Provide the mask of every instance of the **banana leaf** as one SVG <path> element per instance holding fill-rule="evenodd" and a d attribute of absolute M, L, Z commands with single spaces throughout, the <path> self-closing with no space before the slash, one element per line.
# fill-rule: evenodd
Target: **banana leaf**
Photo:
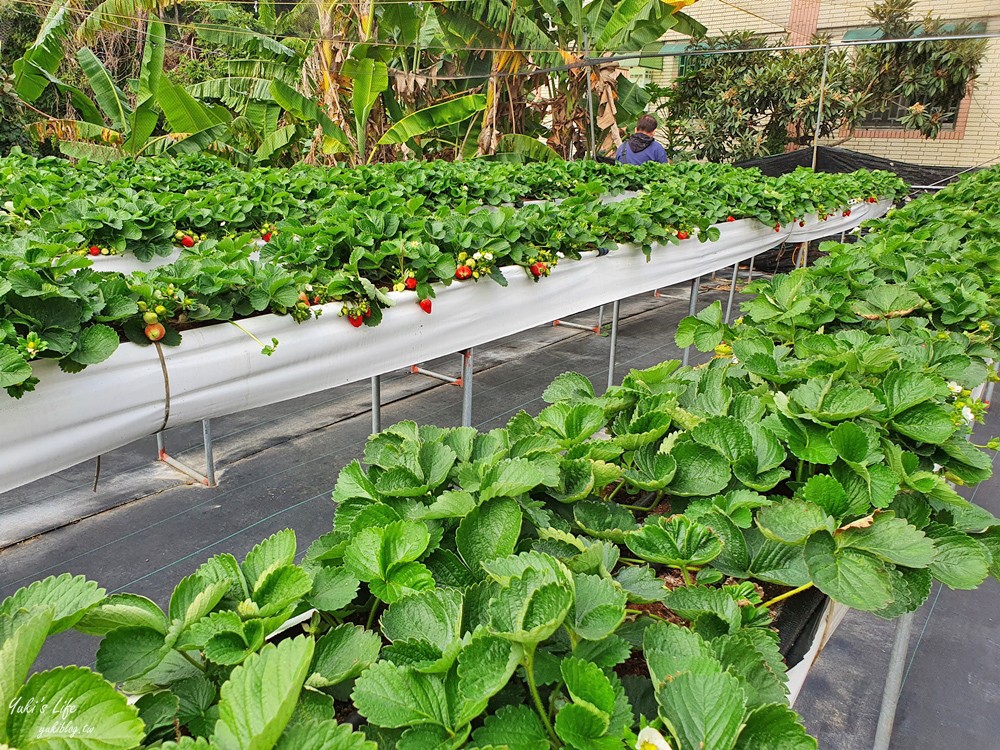
<path fill-rule="evenodd" d="M 436 104 L 408 115 L 394 124 L 379 140 L 377 145 L 400 144 L 434 129 L 464 121 L 474 114 L 483 110 L 486 105 L 486 95 L 476 94 L 461 97 Z"/>

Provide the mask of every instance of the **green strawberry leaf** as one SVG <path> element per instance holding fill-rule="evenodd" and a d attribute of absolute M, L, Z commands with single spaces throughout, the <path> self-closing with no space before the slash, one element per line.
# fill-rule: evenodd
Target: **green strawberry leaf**
<path fill-rule="evenodd" d="M 838 547 L 864 550 L 887 562 L 911 568 L 924 568 L 930 565 L 935 557 L 935 544 L 924 533 L 903 519 L 898 518 L 891 512 L 877 513 L 869 526 L 847 528 L 835 536 Z"/>
<path fill-rule="evenodd" d="M 448 701 L 444 686 L 438 676 L 422 674 L 408 667 L 395 665 L 387 662 L 378 662 L 363 672 L 355 682 L 352 699 L 358 711 L 372 724 L 388 728 L 396 728 L 428 724 L 449 727 L 450 721 L 447 712 Z"/>
<path fill-rule="evenodd" d="M 674 446 L 669 455 L 676 461 L 676 471 L 667 488 L 670 494 L 681 496 L 710 496 L 720 493 L 729 483 L 731 474 L 729 461 L 716 450 L 693 442 L 682 442 Z"/>
<path fill-rule="evenodd" d="M 286 728 L 273 750 L 378 750 L 377 744 L 367 739 L 363 732 L 355 732 L 349 724 L 339 724 L 333 720 L 324 720 L 292 725 Z"/>
<path fill-rule="evenodd" d="M 106 679 L 113 682 L 121 682 L 142 676 L 161 663 L 169 650 L 164 634 L 146 626 L 129 626 L 110 631 L 103 639 L 97 653 L 96 666 Z"/>
<path fill-rule="evenodd" d="M 274 747 L 291 717 L 310 667 L 314 649 L 314 642 L 305 636 L 282 641 L 278 646 L 268 644 L 259 652 L 250 656 L 243 664 L 235 668 L 220 691 L 219 716 L 212 739 L 220 750 L 255 750 Z"/>
<path fill-rule="evenodd" d="M 627 594 L 611 580 L 595 575 L 574 574 L 575 599 L 566 624 L 578 637 L 591 641 L 602 640 L 612 634 L 624 620 Z"/>
<path fill-rule="evenodd" d="M 761 705 L 748 715 L 733 750 L 817 750 L 817 740 L 807 735 L 799 717 L 792 709 L 783 704 Z"/>
<path fill-rule="evenodd" d="M 944 525 L 934 523 L 927 526 L 923 532 L 934 542 L 935 556 L 928 569 L 934 577 L 952 589 L 972 590 L 979 586 L 989 574 L 990 561 L 984 548 L 971 536 Z"/>
<path fill-rule="evenodd" d="M 26 678 L 46 639 L 52 618 L 52 610 L 47 607 L 37 607 L 30 610 L 17 610 L 12 614 L 0 613 L 0 744 L 7 740 L 6 721 L 16 695 Z"/>
<path fill-rule="evenodd" d="M 75 629 L 88 635 L 103 636 L 119 627 L 140 626 L 148 628 L 165 635 L 168 625 L 165 615 L 154 602 L 143 596 L 122 593 L 109 596 L 96 606 L 86 612 L 82 619 L 75 625 Z"/>
<path fill-rule="evenodd" d="M 549 750 L 551 746 L 544 726 L 537 713 L 526 705 L 508 705 L 499 709 L 495 714 L 487 715 L 482 726 L 473 732 L 473 739 L 479 747 L 493 746 L 510 750 Z"/>
<path fill-rule="evenodd" d="M 674 567 L 707 565 L 722 552 L 722 541 L 711 529 L 684 516 L 674 516 L 668 519 L 664 515 L 647 518 L 645 525 L 638 530 L 630 533 L 626 540 L 627 547 L 639 557 L 650 562 L 668 565 Z"/>
<path fill-rule="evenodd" d="M 34 607 L 50 607 L 53 615 L 48 634 L 53 635 L 75 626 L 89 610 L 105 599 L 105 591 L 94 582 L 88 580 L 82 575 L 74 577 L 67 573 L 56 576 L 52 576 L 35 582 L 16 591 L 0 603 L 0 615 L 12 615 L 20 609 L 30 609 Z"/>
<path fill-rule="evenodd" d="M 780 543 L 789 544 L 800 544 L 816 531 L 825 530 L 832 534 L 836 528 L 836 522 L 818 506 L 812 503 L 790 499 L 759 509 L 756 519 L 757 526 L 766 537 Z"/>
<path fill-rule="evenodd" d="M 128 705 L 126 697 L 98 675 L 82 667 L 62 667 L 32 675 L 18 693 L 7 720 L 7 741 L 15 748 L 47 747 L 80 750 L 87 748 L 100 748 L 128 750 L 139 745 L 145 735 L 145 729 L 135 707 Z M 17 710 L 18 706 L 72 707 L 72 713 L 60 714 L 42 710 Z"/>
<path fill-rule="evenodd" d="M 463 561 L 473 571 L 479 571 L 482 563 L 512 554 L 521 534 L 521 509 L 515 501 L 507 497 L 496 497 L 485 502 L 462 519 L 455 534 L 455 542 Z"/>
<path fill-rule="evenodd" d="M 885 608 L 892 600 L 891 580 L 884 563 L 876 557 L 864 551 L 848 548 L 838 548 L 834 537 L 826 531 L 820 531 L 809 538 L 805 545 L 804 554 L 807 567 L 816 587 L 837 601 L 854 608 L 866 611 L 875 611 Z"/>
<path fill-rule="evenodd" d="M 734 747 L 740 732 L 745 709 L 745 701 L 743 691 L 737 678 L 728 673 L 706 674 L 684 673 L 656 687 L 656 696 L 660 709 L 660 717 L 674 728 L 683 748 L 711 748 L 715 750 L 728 750 Z"/>
<path fill-rule="evenodd" d="M 377 660 L 382 644 L 379 636 L 358 626 L 345 623 L 334 628 L 316 641 L 313 659 L 306 685 L 315 688 L 327 688 L 356 677 Z"/>
<path fill-rule="evenodd" d="M 276 568 L 288 565 L 293 565 L 296 551 L 296 540 L 294 531 L 290 529 L 285 529 L 274 534 L 256 545 L 247 555 L 241 567 L 243 573 L 251 591 L 256 590 L 266 575 Z M 171 614 L 171 619 L 176 619 L 175 615 Z"/>

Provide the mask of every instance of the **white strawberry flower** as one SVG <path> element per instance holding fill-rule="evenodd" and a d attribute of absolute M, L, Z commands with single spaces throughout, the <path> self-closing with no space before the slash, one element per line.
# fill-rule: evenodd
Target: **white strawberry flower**
<path fill-rule="evenodd" d="M 635 750 L 673 750 L 661 733 L 651 727 L 645 727 L 639 732 Z"/>
<path fill-rule="evenodd" d="M 966 421 L 971 422 L 974 420 L 975 416 L 972 410 L 969 406 L 963 407 L 961 412 L 962 416 Z"/>
<path fill-rule="evenodd" d="M 5 210 L 9 212 L 14 212 L 15 208 L 13 201 L 9 200 L 4 202 L 3 206 Z"/>
<path fill-rule="evenodd" d="M 954 381 L 950 381 L 948 384 L 949 391 L 954 394 L 959 394 L 963 389 L 961 385 Z"/>

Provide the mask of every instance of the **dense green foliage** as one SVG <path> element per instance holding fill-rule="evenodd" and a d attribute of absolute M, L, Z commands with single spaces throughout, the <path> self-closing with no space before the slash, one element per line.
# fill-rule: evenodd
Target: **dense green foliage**
<path fill-rule="evenodd" d="M 549 274 L 559 262 L 595 250 L 614 250 L 622 243 L 636 243 L 647 252 L 678 241 L 678 231 L 710 241 L 720 235 L 716 223 L 733 218 L 752 218 L 771 226 L 813 213 L 826 213 L 853 200 L 898 194 L 903 184 L 889 174 L 815 175 L 805 170 L 776 180 L 751 171 L 713 165 L 652 165 L 639 169 L 580 162 L 525 166 L 484 162 L 408 162 L 354 169 L 304 167 L 242 171 L 209 156 L 77 165 L 16 154 L 0 161 L 0 385 L 16 396 L 34 387 L 31 360 L 54 358 L 69 372 L 107 359 L 123 337 L 148 345 L 147 324 L 162 325 L 163 344 L 177 345 L 183 328 L 273 312 L 307 320 L 332 302 L 331 311 L 376 326 L 390 301 L 385 292 L 409 283 L 420 300 L 435 296 L 434 285 L 454 283 L 459 265 L 468 269 L 467 284 L 488 278 L 506 285 L 500 267 L 544 263 Z M 124 253 L 149 262 L 183 248 L 178 261 L 125 275 L 101 271 L 102 253 Z M 640 196 L 614 204 L 603 203 L 600 195 L 644 188 Z M 521 205 L 525 199 L 571 198 L 562 202 Z"/>
<path fill-rule="evenodd" d="M 677 338 L 719 355 L 704 367 L 683 368 L 673 361 L 630 374 L 599 397 L 587 378 L 561 374 L 542 394 L 549 405 L 535 417 L 521 411 L 503 429 L 441 428 L 402 422 L 370 438 L 363 458 L 342 468 L 334 492 L 334 528 L 311 545 L 298 565 L 295 535 L 289 529 L 264 540 L 242 560 L 217 554 L 178 584 L 165 611 L 144 596 L 105 593 L 96 583 L 66 574 L 34 583 L 0 603 L 0 741 L 16 750 L 56 731 L 68 750 L 88 747 L 71 734 L 86 722 L 106 748 L 374 750 L 608 748 L 636 747 L 636 734 L 662 733 L 676 750 L 813 750 L 816 746 L 786 703 L 785 669 L 771 624 L 782 600 L 813 585 L 839 602 L 890 618 L 921 606 L 934 581 L 967 590 L 1000 573 L 1000 521 L 957 494 L 948 480 L 970 485 L 990 477 L 991 461 L 966 438 L 983 407 L 969 392 L 991 377 L 997 327 L 996 218 L 1000 174 L 987 171 L 896 212 L 859 244 L 834 246 L 817 266 L 760 283 L 737 325 L 723 326 L 717 304 L 681 325 Z M 70 628 L 102 638 L 94 672 L 71 666 L 27 676 L 46 637 Z M 53 731 L 54 719 L 21 707 L 56 699 L 82 710 Z"/>
<path fill-rule="evenodd" d="M 918 17 L 913 0 L 886 0 L 875 3 L 867 10 L 880 39 L 914 39 L 914 43 L 770 51 L 757 32 L 737 31 L 717 37 L 696 39 L 689 48 L 696 52 L 724 52 L 689 57 L 687 68 L 671 88 L 651 89 L 671 152 L 719 161 L 741 161 L 785 152 L 790 145 L 798 147 L 812 143 L 818 124 L 820 138 L 835 138 L 860 126 L 866 117 L 890 108 L 906 108 L 898 127 L 915 131 L 928 138 L 937 138 L 943 126 L 954 124 L 960 103 L 975 80 L 986 53 L 986 40 L 958 38 L 973 33 L 972 23 L 947 24 L 932 16 Z M 954 40 L 926 41 L 919 38 L 955 35 Z M 821 104 L 824 58 L 827 69 Z"/>

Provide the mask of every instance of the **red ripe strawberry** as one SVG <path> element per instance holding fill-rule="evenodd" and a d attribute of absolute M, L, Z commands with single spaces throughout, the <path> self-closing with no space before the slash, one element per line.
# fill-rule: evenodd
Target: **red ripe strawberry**
<path fill-rule="evenodd" d="M 370 318 L 372 313 L 370 308 L 364 311 L 363 316 L 366 319 Z"/>
<path fill-rule="evenodd" d="M 677 238 L 680 240 L 684 240 L 688 239 L 690 235 L 687 231 L 681 230 L 677 232 Z"/>
<path fill-rule="evenodd" d="M 165 335 L 165 327 L 160 323 L 156 323 L 145 326 L 144 332 L 147 338 L 151 341 L 160 341 Z"/>
<path fill-rule="evenodd" d="M 872 196 L 868 198 L 868 202 L 871 203 L 877 203 L 878 201 L 878 199 L 874 196 Z"/>
<path fill-rule="evenodd" d="M 799 226 L 801 227 L 805 227 L 806 223 L 804 220 L 800 220 L 799 222 Z"/>
<path fill-rule="evenodd" d="M 361 316 L 357 316 L 349 315 L 348 320 L 352 326 L 356 327 L 360 327 L 363 323 L 363 319 Z"/>
<path fill-rule="evenodd" d="M 267 232 L 262 235 L 263 242 L 269 242 L 272 236 L 272 232 Z"/>
<path fill-rule="evenodd" d="M 194 246 L 195 242 L 193 238 L 189 236 L 185 235 L 181 240 L 182 246 L 186 248 L 190 248 Z"/>
<path fill-rule="evenodd" d="M 545 263 L 539 261 L 532 264 L 529 268 L 531 273 L 535 278 L 539 278 L 545 274 L 547 270 L 547 267 Z"/>
<path fill-rule="evenodd" d="M 407 277 L 404 281 L 405 288 L 408 290 L 412 290 L 416 289 L 418 281 L 413 277 Z"/>
<path fill-rule="evenodd" d="M 851 211 L 848 209 L 843 212 L 843 217 L 848 217 L 851 215 Z"/>
<path fill-rule="evenodd" d="M 472 269 L 465 265 L 461 265 L 456 268 L 455 277 L 460 280 L 466 280 L 472 276 Z"/>
<path fill-rule="evenodd" d="M 776 232 L 780 232 L 782 227 L 780 223 L 779 223 L 775 225 L 774 230 Z"/>
<path fill-rule="evenodd" d="M 736 220 L 734 216 L 731 215 L 727 217 L 726 221 L 729 222 L 735 222 Z"/>
<path fill-rule="evenodd" d="M 425 313 L 430 314 L 432 310 L 432 303 L 430 299 L 423 299 L 418 302 L 420 307 Z"/>
<path fill-rule="evenodd" d="M 90 255 L 95 256 L 100 255 L 101 251 L 99 247 L 97 246 L 90 246 L 89 251 Z"/>

